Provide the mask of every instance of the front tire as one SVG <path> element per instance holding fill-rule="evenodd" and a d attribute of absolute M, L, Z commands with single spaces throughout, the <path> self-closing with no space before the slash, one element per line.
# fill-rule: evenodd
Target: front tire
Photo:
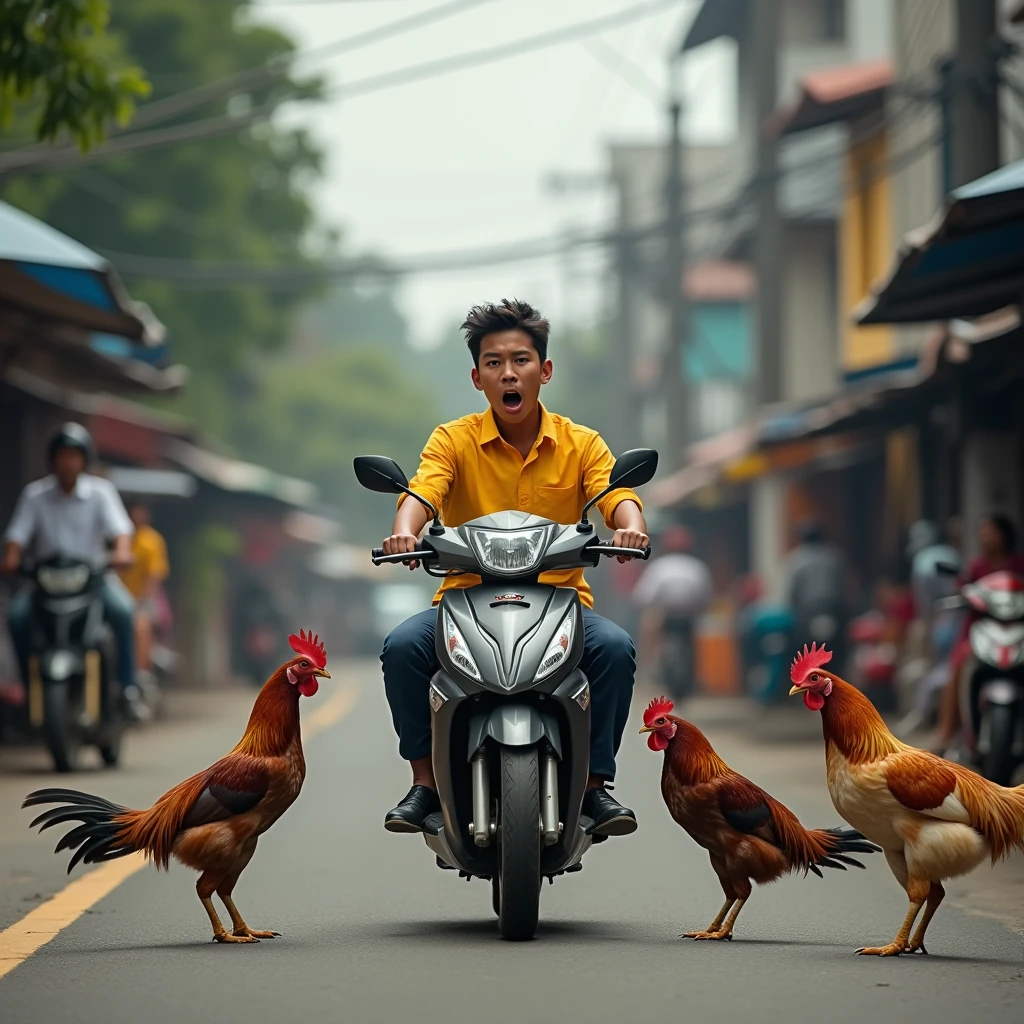
<path fill-rule="evenodd" d="M 536 932 L 539 916 L 541 843 L 539 774 L 539 752 L 535 748 L 501 748 L 499 755 L 500 785 L 500 849 L 498 914 L 500 933 L 506 940 L 519 941 L 531 939 Z"/>
<path fill-rule="evenodd" d="M 1018 712 L 1016 705 L 1008 705 L 992 704 L 987 713 L 989 724 L 989 750 L 983 760 L 983 776 L 1001 786 L 1010 786 L 1016 764 L 1013 751 Z"/>
<path fill-rule="evenodd" d="M 43 688 L 44 732 L 45 740 L 56 771 L 64 773 L 77 771 L 81 739 L 69 686 L 65 683 L 44 682 Z"/>

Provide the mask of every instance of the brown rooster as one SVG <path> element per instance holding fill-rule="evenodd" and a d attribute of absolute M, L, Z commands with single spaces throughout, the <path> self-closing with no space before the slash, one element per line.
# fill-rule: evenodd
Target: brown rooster
<path fill-rule="evenodd" d="M 673 819 L 708 853 L 725 895 L 725 903 L 706 930 L 682 933 L 681 937 L 705 940 L 731 940 L 737 916 L 752 892 L 751 881 L 767 884 L 792 871 L 812 871 L 821 878 L 821 866 L 846 870 L 845 865 L 865 866 L 848 854 L 878 852 L 858 831 L 838 829 L 805 830 L 791 811 L 731 768 L 719 757 L 703 733 L 692 724 L 671 714 L 674 704 L 663 697 L 651 702 L 645 712 L 642 733 L 649 733 L 648 744 L 653 751 L 665 751 L 662 776 L 662 795 Z"/>
<path fill-rule="evenodd" d="M 31 822 L 42 830 L 69 821 L 81 822 L 61 839 L 55 850 L 75 849 L 68 872 L 79 862 L 96 863 L 143 851 L 160 868 L 167 869 L 171 857 L 201 873 L 195 888 L 209 916 L 216 942 L 250 943 L 279 934 L 268 930 L 253 930 L 245 923 L 231 897 L 234 886 L 255 852 L 258 839 L 289 808 L 299 794 L 306 773 L 299 726 L 299 696 L 312 696 L 318 691 L 318 677 L 328 678 L 325 647 L 315 635 L 302 633 L 288 637 L 296 656 L 278 669 L 264 685 L 257 698 L 242 739 L 227 756 L 167 792 L 148 810 L 130 810 L 93 795 L 65 789 L 44 789 L 29 794 L 22 807 L 60 803 Z M 233 932 L 226 932 L 211 898 L 216 891 L 230 914 Z"/>
<path fill-rule="evenodd" d="M 801 694 L 808 709 L 821 712 L 826 753 L 827 783 L 836 811 L 883 849 L 889 867 L 909 897 L 909 911 L 894 940 L 889 945 L 858 949 L 861 954 L 888 956 L 909 952 L 925 952 L 925 932 L 945 894 L 941 881 L 968 873 L 988 857 L 994 862 L 1015 848 L 1024 849 L 1024 786 L 1005 788 L 988 781 L 964 767 L 902 743 L 891 734 L 873 705 L 860 691 L 824 668 L 833 654 L 813 645 L 796 656 L 791 669 L 792 694 Z M 924 912 L 912 939 L 910 931 L 923 907 Z"/>

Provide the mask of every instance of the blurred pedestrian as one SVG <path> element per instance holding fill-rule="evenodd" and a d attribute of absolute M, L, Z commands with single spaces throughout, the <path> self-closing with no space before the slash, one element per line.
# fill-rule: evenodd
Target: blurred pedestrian
<path fill-rule="evenodd" d="M 133 500 L 128 507 L 128 514 L 135 528 L 132 544 L 134 564 L 120 571 L 121 579 L 135 600 L 135 613 L 136 665 L 139 670 L 151 672 L 153 635 L 157 614 L 157 600 L 159 587 L 170 573 L 165 540 L 151 524 L 151 515 L 148 506 L 140 500 Z"/>
<path fill-rule="evenodd" d="M 795 635 L 798 645 L 813 642 L 828 644 L 833 651 L 836 666 L 843 666 L 845 661 L 845 635 L 847 612 L 845 596 L 846 586 L 846 564 L 840 548 L 826 540 L 822 527 L 815 519 L 806 519 L 797 526 L 797 546 L 791 551 L 786 564 L 787 594 L 794 621 Z"/>
<path fill-rule="evenodd" d="M 692 553 L 694 542 L 692 532 L 682 524 L 672 524 L 665 529 L 655 547 L 660 553 L 644 570 L 633 592 L 633 598 L 641 611 L 638 662 L 649 677 L 658 674 L 665 676 L 665 685 L 677 691 L 672 696 L 685 697 L 695 686 L 695 626 L 698 618 L 708 607 L 714 594 L 711 577 L 706 564 Z M 669 648 L 674 664 L 665 664 Z"/>

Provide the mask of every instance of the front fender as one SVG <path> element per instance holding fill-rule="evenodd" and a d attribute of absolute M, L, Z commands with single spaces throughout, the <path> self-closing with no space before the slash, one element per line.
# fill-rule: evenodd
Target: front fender
<path fill-rule="evenodd" d="M 561 760 L 561 742 L 558 723 L 555 717 L 524 704 L 504 703 L 486 712 L 473 716 L 470 720 L 467 760 L 471 759 L 488 737 L 501 745 L 515 747 L 531 747 L 546 738 L 557 756 Z"/>

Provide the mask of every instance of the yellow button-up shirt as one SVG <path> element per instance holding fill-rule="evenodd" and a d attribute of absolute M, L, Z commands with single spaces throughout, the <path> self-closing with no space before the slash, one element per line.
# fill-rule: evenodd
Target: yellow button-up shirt
<path fill-rule="evenodd" d="M 459 526 L 478 517 L 505 510 L 520 510 L 564 524 L 578 522 L 585 503 L 607 485 L 615 457 L 598 433 L 542 408 L 539 435 L 527 458 L 501 437 L 491 408 L 435 428 L 424 448 L 418 470 L 409 486 L 437 507 L 446 526 Z M 541 582 L 578 589 L 582 603 L 593 608 L 593 597 L 581 568 L 544 573 Z M 611 492 L 596 505 L 609 528 L 614 529 L 613 513 L 622 500 L 641 502 L 633 491 L 623 488 Z M 480 582 L 478 575 L 466 574 L 445 578 L 435 598 L 435 604 L 446 589 L 472 587 Z"/>

